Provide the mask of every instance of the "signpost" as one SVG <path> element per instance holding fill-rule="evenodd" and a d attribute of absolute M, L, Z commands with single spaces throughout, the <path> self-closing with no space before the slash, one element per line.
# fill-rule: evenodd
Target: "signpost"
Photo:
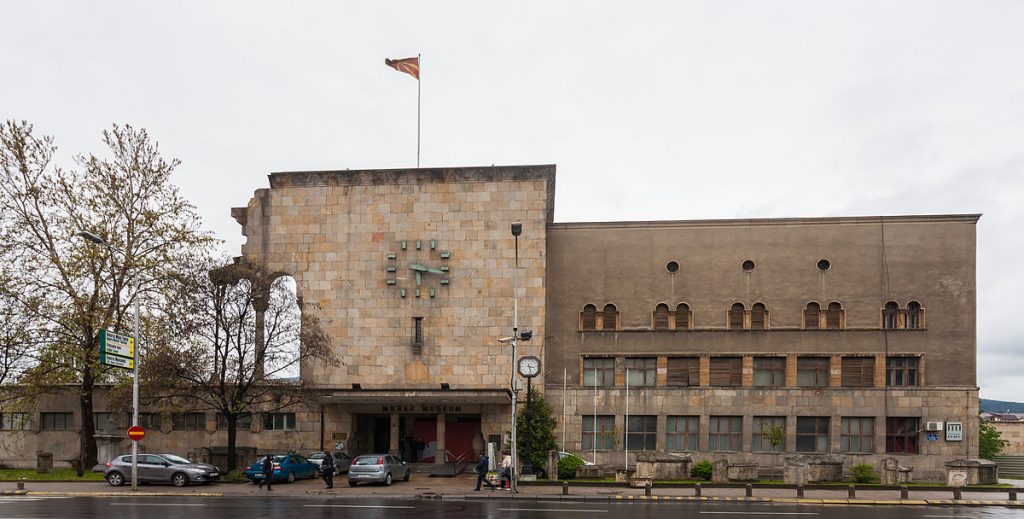
<path fill-rule="evenodd" d="M 109 366 L 132 370 L 134 369 L 135 349 L 135 338 L 130 336 L 120 334 L 103 329 L 99 329 L 100 349 L 100 363 Z"/>
<path fill-rule="evenodd" d="M 145 434 L 144 428 L 140 426 L 133 426 L 128 429 L 127 434 L 130 439 L 135 442 L 140 441 L 144 438 Z"/>

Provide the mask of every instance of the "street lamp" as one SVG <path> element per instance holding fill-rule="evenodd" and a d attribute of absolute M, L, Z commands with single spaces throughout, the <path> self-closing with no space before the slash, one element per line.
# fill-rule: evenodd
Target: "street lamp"
<path fill-rule="evenodd" d="M 139 392 L 139 378 L 138 374 L 140 353 L 139 314 L 139 296 L 137 292 L 134 301 L 134 337 L 135 343 L 133 369 L 133 383 L 132 390 L 133 400 L 132 427 L 138 426 Z M 102 245 L 111 251 L 120 253 L 124 258 L 126 263 L 130 263 L 131 257 L 126 251 L 111 245 L 97 235 L 87 231 L 80 231 L 76 235 L 95 244 Z M 132 439 L 132 465 L 131 472 L 132 490 L 137 491 L 137 466 L 138 442 Z"/>

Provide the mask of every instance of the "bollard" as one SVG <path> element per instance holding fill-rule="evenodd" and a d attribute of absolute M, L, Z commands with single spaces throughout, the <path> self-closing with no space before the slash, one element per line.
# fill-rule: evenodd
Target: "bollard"
<path fill-rule="evenodd" d="M 909 490 L 907 486 L 901 486 L 900 489 L 900 498 L 903 499 L 909 499 Z"/>
<path fill-rule="evenodd" d="M 856 496 L 856 490 L 854 485 L 850 485 L 848 488 L 848 497 L 853 500 Z"/>
<path fill-rule="evenodd" d="M 1017 499 L 1017 493 L 1016 489 L 1010 489 L 1008 492 L 1008 500 L 1012 501 L 1016 501 Z"/>
<path fill-rule="evenodd" d="M 17 490 L 23 490 L 25 489 L 25 485 L 23 481 L 18 481 L 17 484 Z"/>
<path fill-rule="evenodd" d="M 746 497 L 752 497 L 752 485 L 748 482 L 745 487 L 746 495 Z"/>
<path fill-rule="evenodd" d="M 804 498 L 804 488 L 802 484 L 798 484 L 796 487 L 797 494 L 797 498 Z"/>
<path fill-rule="evenodd" d="M 953 492 L 953 499 L 955 500 L 959 500 L 962 498 L 961 489 L 958 487 L 954 487 Z"/>
<path fill-rule="evenodd" d="M 562 495 L 569 495 L 569 486 L 567 481 L 562 482 Z"/>
<path fill-rule="evenodd" d="M 696 483 L 694 486 L 695 497 L 701 497 L 702 493 L 702 488 L 700 483 Z"/>
<path fill-rule="evenodd" d="M 649 497 L 651 496 L 652 488 L 652 484 L 648 482 L 645 486 L 645 496 Z"/>

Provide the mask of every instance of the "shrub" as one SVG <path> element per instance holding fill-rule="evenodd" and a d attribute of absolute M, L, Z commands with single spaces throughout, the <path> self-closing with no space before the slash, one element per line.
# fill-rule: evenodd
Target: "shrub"
<path fill-rule="evenodd" d="M 690 476 L 695 479 L 711 480 L 712 474 L 712 464 L 707 460 L 702 460 L 692 465 L 690 472 Z"/>
<path fill-rule="evenodd" d="M 247 482 L 248 480 L 242 470 L 233 470 L 235 471 L 228 472 L 224 474 L 221 479 L 222 482 L 231 483 Z"/>
<path fill-rule="evenodd" d="M 855 483 L 877 483 L 880 481 L 880 477 L 872 465 L 863 463 L 852 466 L 851 470 Z"/>
<path fill-rule="evenodd" d="M 580 457 L 569 455 L 571 456 L 566 456 L 560 459 L 558 463 L 558 480 L 565 480 L 574 479 L 576 476 L 576 469 L 581 466 L 585 465 L 585 461 Z"/>

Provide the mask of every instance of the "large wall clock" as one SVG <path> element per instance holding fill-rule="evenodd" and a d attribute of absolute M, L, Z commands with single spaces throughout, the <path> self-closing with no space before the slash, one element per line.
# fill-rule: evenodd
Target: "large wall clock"
<path fill-rule="evenodd" d="M 414 241 L 402 240 L 397 243 L 397 252 L 387 252 L 386 259 L 387 286 L 396 287 L 401 298 L 411 295 L 417 298 L 422 297 L 436 298 L 438 289 L 449 285 L 451 251 L 437 250 L 437 240 L 422 241 L 418 240 Z"/>

